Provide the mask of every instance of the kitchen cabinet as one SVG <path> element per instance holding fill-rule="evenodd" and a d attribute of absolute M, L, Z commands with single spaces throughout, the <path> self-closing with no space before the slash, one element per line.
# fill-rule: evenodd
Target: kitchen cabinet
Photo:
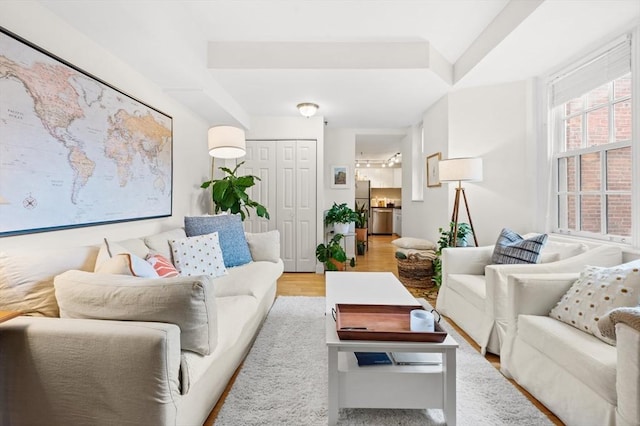
<path fill-rule="evenodd" d="M 393 187 L 394 181 L 393 173 L 393 169 L 387 168 L 377 168 L 373 169 L 366 170 L 366 175 L 368 175 L 371 181 L 371 188 L 388 188 Z"/>
<path fill-rule="evenodd" d="M 393 233 L 397 235 L 399 237 L 401 237 L 402 233 L 402 210 L 400 209 L 394 208 L 393 211 Z"/>
<path fill-rule="evenodd" d="M 402 169 L 403 168 L 400 167 L 391 169 L 393 172 L 393 183 L 392 187 L 397 188 L 401 188 L 402 186 Z"/>

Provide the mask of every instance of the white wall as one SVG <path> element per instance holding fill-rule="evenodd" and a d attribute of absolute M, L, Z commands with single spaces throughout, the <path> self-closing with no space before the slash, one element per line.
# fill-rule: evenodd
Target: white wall
<path fill-rule="evenodd" d="M 526 81 L 461 90 L 451 94 L 449 98 L 449 158 L 464 157 L 483 157 L 483 182 L 464 184 L 475 228 L 480 245 L 493 244 L 502 228 L 507 227 L 521 233 L 534 231 L 536 199 L 531 183 L 535 179 L 536 158 L 528 156 L 528 145 L 531 141 L 530 124 L 529 91 Z M 451 187 L 449 207 L 453 206 L 454 191 Z"/>
<path fill-rule="evenodd" d="M 519 232 L 535 231 L 536 202 L 535 183 L 536 157 L 531 155 L 534 139 L 531 122 L 531 88 L 527 82 L 522 81 L 492 86 L 464 89 L 450 93 L 426 111 L 423 120 L 425 131 L 425 156 L 442 151 L 442 159 L 471 156 L 483 158 L 484 178 L 482 182 L 464 183 L 471 214 L 480 245 L 493 244 L 503 226 Z M 444 184 L 439 188 L 425 188 L 424 202 L 403 202 L 403 235 L 421 237 L 437 242 L 439 237 L 438 228 L 447 226 L 450 220 L 455 195 L 454 184 Z M 468 222 L 463 204 L 460 211 L 460 221 Z M 414 137 L 413 143 L 420 143 Z"/>
<path fill-rule="evenodd" d="M 403 213 L 402 223 L 404 236 L 423 238 L 436 242 L 439 238 L 438 227 L 447 227 L 450 217 L 450 212 L 448 208 L 448 200 L 449 192 L 446 183 L 439 187 L 426 187 L 426 178 L 423 187 L 423 201 L 409 201 L 412 189 L 403 186 Z M 424 137 L 424 154 L 420 154 L 420 162 L 423 168 L 422 172 L 426 173 L 425 169 L 426 156 L 441 152 L 443 159 L 447 157 L 449 134 L 449 97 L 444 96 L 425 112 L 423 117 Z M 410 143 L 419 145 L 421 141 L 419 131 L 419 126 L 416 126 L 415 134 Z M 411 176 L 411 171 L 404 171 L 403 183 L 406 175 Z M 406 152 L 413 152 L 408 146 Z M 412 184 L 411 179 L 406 180 Z M 413 164 L 409 162 L 403 164 Z"/>
<path fill-rule="evenodd" d="M 0 25 L 22 37 L 94 75 L 123 91 L 173 117 L 173 216 L 168 218 L 137 221 L 1 238 L 0 250 L 28 250 L 35 247 L 61 247 L 98 244 L 105 237 L 116 240 L 146 235 L 177 226 L 181 226 L 185 215 L 205 213 L 207 201 L 206 193 L 198 186 L 209 176 L 209 164 L 206 136 L 208 125 L 191 112 L 165 94 L 159 87 L 132 69 L 126 64 L 68 25 L 43 7 L 33 2 L 1 1 L 0 6 Z"/>
<path fill-rule="evenodd" d="M 353 209 L 355 200 L 355 179 L 354 175 L 355 155 L 355 140 L 356 134 L 354 129 L 333 129 L 327 128 L 325 134 L 325 161 L 324 165 L 325 173 L 324 185 L 325 185 L 323 210 L 328 210 L 335 201 L 337 204 L 346 203 Z M 344 165 L 348 167 L 348 188 L 344 189 L 337 189 L 331 188 L 331 166 L 336 166 L 339 165 Z"/>

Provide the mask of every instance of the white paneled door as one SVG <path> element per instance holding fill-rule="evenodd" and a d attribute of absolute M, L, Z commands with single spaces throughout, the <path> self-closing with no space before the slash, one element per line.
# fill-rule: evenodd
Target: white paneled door
<path fill-rule="evenodd" d="M 271 217 L 269 221 L 253 217 L 245 222 L 245 229 L 249 232 L 260 232 L 264 230 L 279 229 L 281 237 L 281 254 L 286 272 L 315 272 L 316 198 L 316 142 L 307 140 L 289 140 L 287 141 L 247 141 L 247 154 L 244 167 L 245 172 L 259 176 L 262 180 L 253 188 L 256 200 L 267 207 Z"/>

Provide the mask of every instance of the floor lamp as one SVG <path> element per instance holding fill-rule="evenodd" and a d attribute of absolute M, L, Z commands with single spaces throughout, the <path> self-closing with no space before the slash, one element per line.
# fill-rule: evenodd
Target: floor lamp
<path fill-rule="evenodd" d="M 211 127 L 208 131 L 208 146 L 209 154 L 212 158 L 211 165 L 211 181 L 214 181 L 215 165 L 215 158 L 230 159 L 236 159 L 246 154 L 246 142 L 244 130 L 237 127 L 222 125 Z M 213 192 L 213 183 L 212 190 Z"/>
<path fill-rule="evenodd" d="M 460 201 L 461 194 L 463 199 L 474 240 L 475 245 L 478 246 L 477 238 L 470 213 L 465 190 L 461 185 L 461 181 L 481 181 L 483 177 L 482 158 L 453 158 L 439 161 L 438 166 L 439 180 L 442 182 L 458 182 L 458 186 L 455 188 L 456 192 L 451 222 L 453 222 L 453 248 L 457 243 L 458 221 L 459 217 Z"/>

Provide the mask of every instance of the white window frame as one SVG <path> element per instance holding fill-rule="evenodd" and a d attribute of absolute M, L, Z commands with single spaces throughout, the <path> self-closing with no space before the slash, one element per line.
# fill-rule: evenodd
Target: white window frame
<path fill-rule="evenodd" d="M 632 90 L 631 94 L 632 122 L 632 131 L 630 140 L 583 148 L 565 152 L 564 147 L 565 129 L 563 125 L 564 117 L 564 103 L 552 108 L 550 90 L 547 91 L 547 108 L 550 130 L 548 134 L 550 138 L 549 146 L 551 150 L 549 156 L 552 173 L 548 183 L 551 209 L 550 222 L 551 232 L 597 240 L 605 240 L 630 245 L 637 247 L 639 242 L 640 224 L 638 217 L 640 198 L 640 175 L 637 171 L 640 167 L 640 149 L 637 149 L 640 124 L 638 111 L 640 111 L 640 71 L 638 65 L 640 49 L 636 42 L 640 28 L 636 26 L 634 30 L 625 34 L 631 41 L 631 70 Z M 612 195 L 621 192 L 606 190 L 606 151 L 630 146 L 632 150 L 632 168 L 631 209 L 632 223 L 631 236 L 620 236 L 576 230 L 571 230 L 561 226 L 559 211 L 559 195 L 564 194 L 559 189 L 558 168 L 559 158 L 575 157 L 575 193 L 575 207 L 577 214 L 575 227 L 580 228 L 580 196 L 582 192 L 580 185 L 580 155 L 596 152 L 600 152 L 601 170 L 601 183 L 599 193 L 601 197 L 601 231 L 605 231 L 607 224 L 607 218 L 606 214 L 607 204 L 606 195 Z M 581 63 L 585 63 L 601 55 L 613 42 L 609 45 L 594 51 L 590 55 L 586 55 L 580 60 L 573 62 L 572 66 L 566 66 L 565 70 L 575 69 Z M 614 104 L 610 97 L 608 102 L 609 108 L 609 140 L 613 140 L 612 134 L 615 130 L 612 125 L 613 116 L 612 111 Z M 582 134 L 582 140 L 586 142 L 586 126 L 583 119 Z M 585 117 L 587 112 L 597 107 L 583 109 L 581 113 Z M 547 89 L 549 89 L 552 78 L 547 78 Z M 599 192 L 585 191 L 591 195 Z"/>

